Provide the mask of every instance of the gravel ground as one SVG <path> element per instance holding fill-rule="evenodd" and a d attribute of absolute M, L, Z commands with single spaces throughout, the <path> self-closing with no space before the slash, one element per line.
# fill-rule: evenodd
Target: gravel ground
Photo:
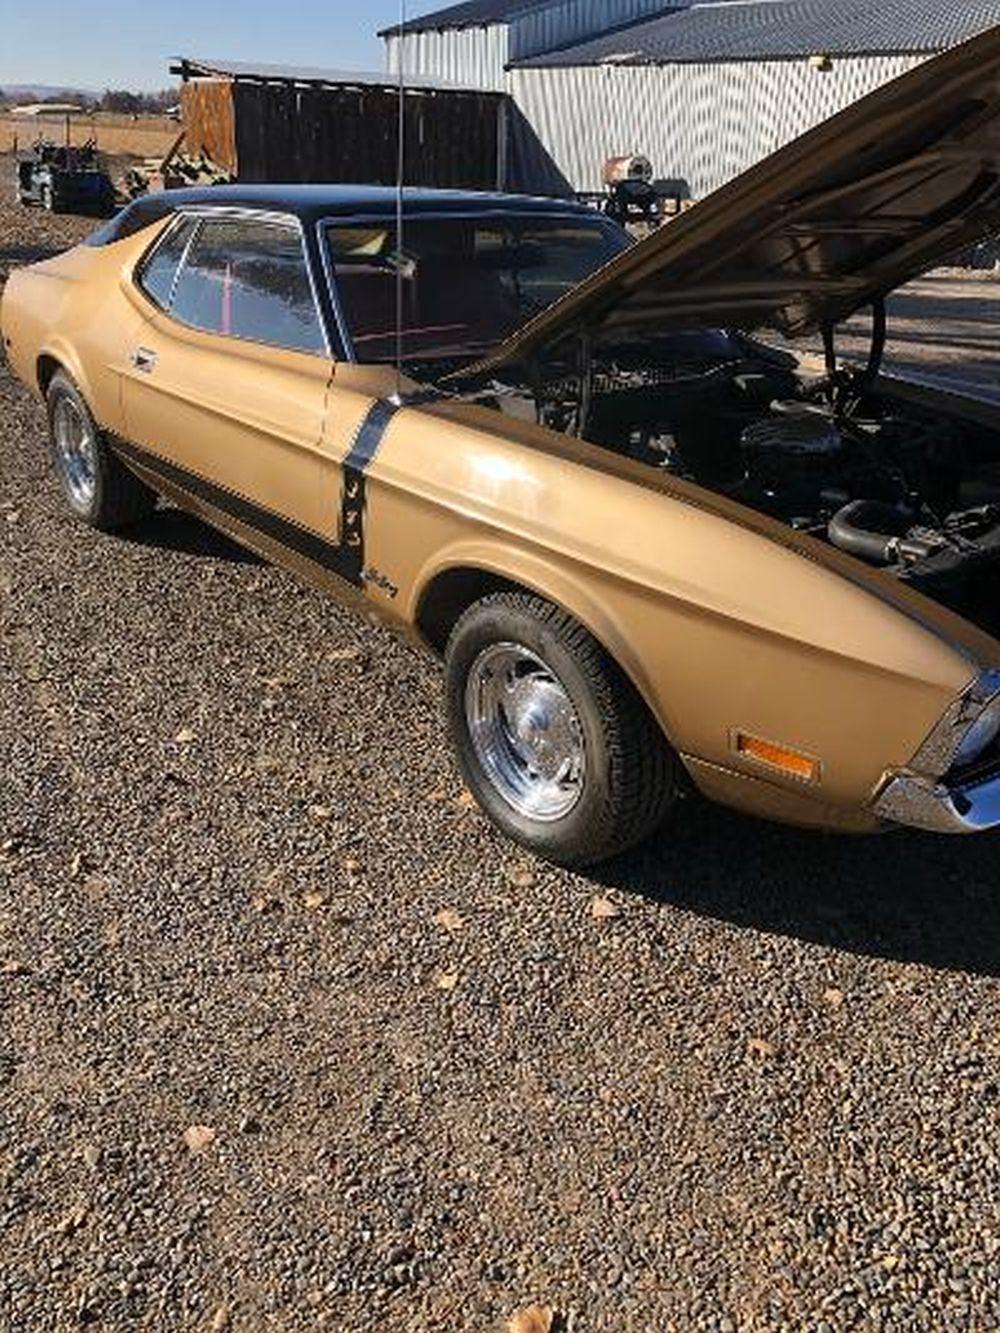
<path fill-rule="evenodd" d="M 790 832 L 689 801 L 659 843 L 588 878 L 559 872 L 518 854 L 467 804 L 442 740 L 438 672 L 431 662 L 168 509 L 125 538 L 99 537 L 68 520 L 45 463 L 43 415 L 28 394 L 0 370 L 0 1329 L 24 1333 L 95 1329 L 489 1333 L 532 1302 L 542 1307 L 520 1327 L 602 1333 L 768 1330 L 992 1333 L 1000 1324 L 1000 929 L 997 839 L 961 843 L 907 835 L 852 841 Z M 87 224 L 17 211 L 0 206 L 0 271 L 77 237 Z"/>

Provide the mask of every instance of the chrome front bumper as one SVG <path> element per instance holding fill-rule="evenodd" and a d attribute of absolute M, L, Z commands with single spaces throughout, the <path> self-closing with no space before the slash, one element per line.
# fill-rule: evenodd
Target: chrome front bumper
<path fill-rule="evenodd" d="M 931 778 L 912 773 L 900 773 L 891 779 L 875 803 L 875 811 L 879 818 L 889 822 L 941 833 L 962 834 L 983 832 L 1000 826 L 1000 770 L 965 784 L 950 786 Z"/>

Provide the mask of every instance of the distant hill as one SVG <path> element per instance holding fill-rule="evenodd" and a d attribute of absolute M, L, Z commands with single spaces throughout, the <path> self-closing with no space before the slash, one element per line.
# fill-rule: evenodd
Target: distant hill
<path fill-rule="evenodd" d="M 54 97 L 64 98 L 68 100 L 78 97 L 91 97 L 96 95 L 93 90 L 55 85 L 31 84 L 0 84 L 0 96 L 13 101 L 35 102 Z"/>

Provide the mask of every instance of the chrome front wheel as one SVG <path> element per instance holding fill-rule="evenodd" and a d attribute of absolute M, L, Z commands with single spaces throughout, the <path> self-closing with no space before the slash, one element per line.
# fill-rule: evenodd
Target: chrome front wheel
<path fill-rule="evenodd" d="M 449 725 L 464 780 L 481 807 L 505 833 L 522 845 L 558 864 L 579 868 L 607 858 L 647 836 L 663 821 L 677 791 L 677 769 L 673 753 L 641 698 L 598 642 L 564 609 L 529 592 L 511 589 L 490 594 L 471 604 L 454 625 L 446 648 L 446 684 Z"/>
<path fill-rule="evenodd" d="M 581 799 L 586 779 L 586 750 L 581 722 L 570 696 L 554 670 L 526 646 L 511 642 L 494 643 L 478 654 L 468 675 L 465 693 L 466 724 L 477 759 L 496 791 L 518 814 L 541 823 L 566 819 Z"/>

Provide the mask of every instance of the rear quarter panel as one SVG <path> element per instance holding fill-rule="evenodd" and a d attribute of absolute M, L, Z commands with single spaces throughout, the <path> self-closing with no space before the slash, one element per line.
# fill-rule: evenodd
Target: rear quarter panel
<path fill-rule="evenodd" d="M 58 256 L 13 273 L 7 283 L 0 306 L 0 322 L 5 349 L 14 372 L 35 392 L 40 393 L 39 362 L 47 356 L 67 369 L 77 383 L 101 427 L 111 430 L 121 429 L 121 376 L 142 320 L 122 290 L 135 261 L 153 241 L 158 229 L 154 227 L 106 247 L 78 246 Z"/>

